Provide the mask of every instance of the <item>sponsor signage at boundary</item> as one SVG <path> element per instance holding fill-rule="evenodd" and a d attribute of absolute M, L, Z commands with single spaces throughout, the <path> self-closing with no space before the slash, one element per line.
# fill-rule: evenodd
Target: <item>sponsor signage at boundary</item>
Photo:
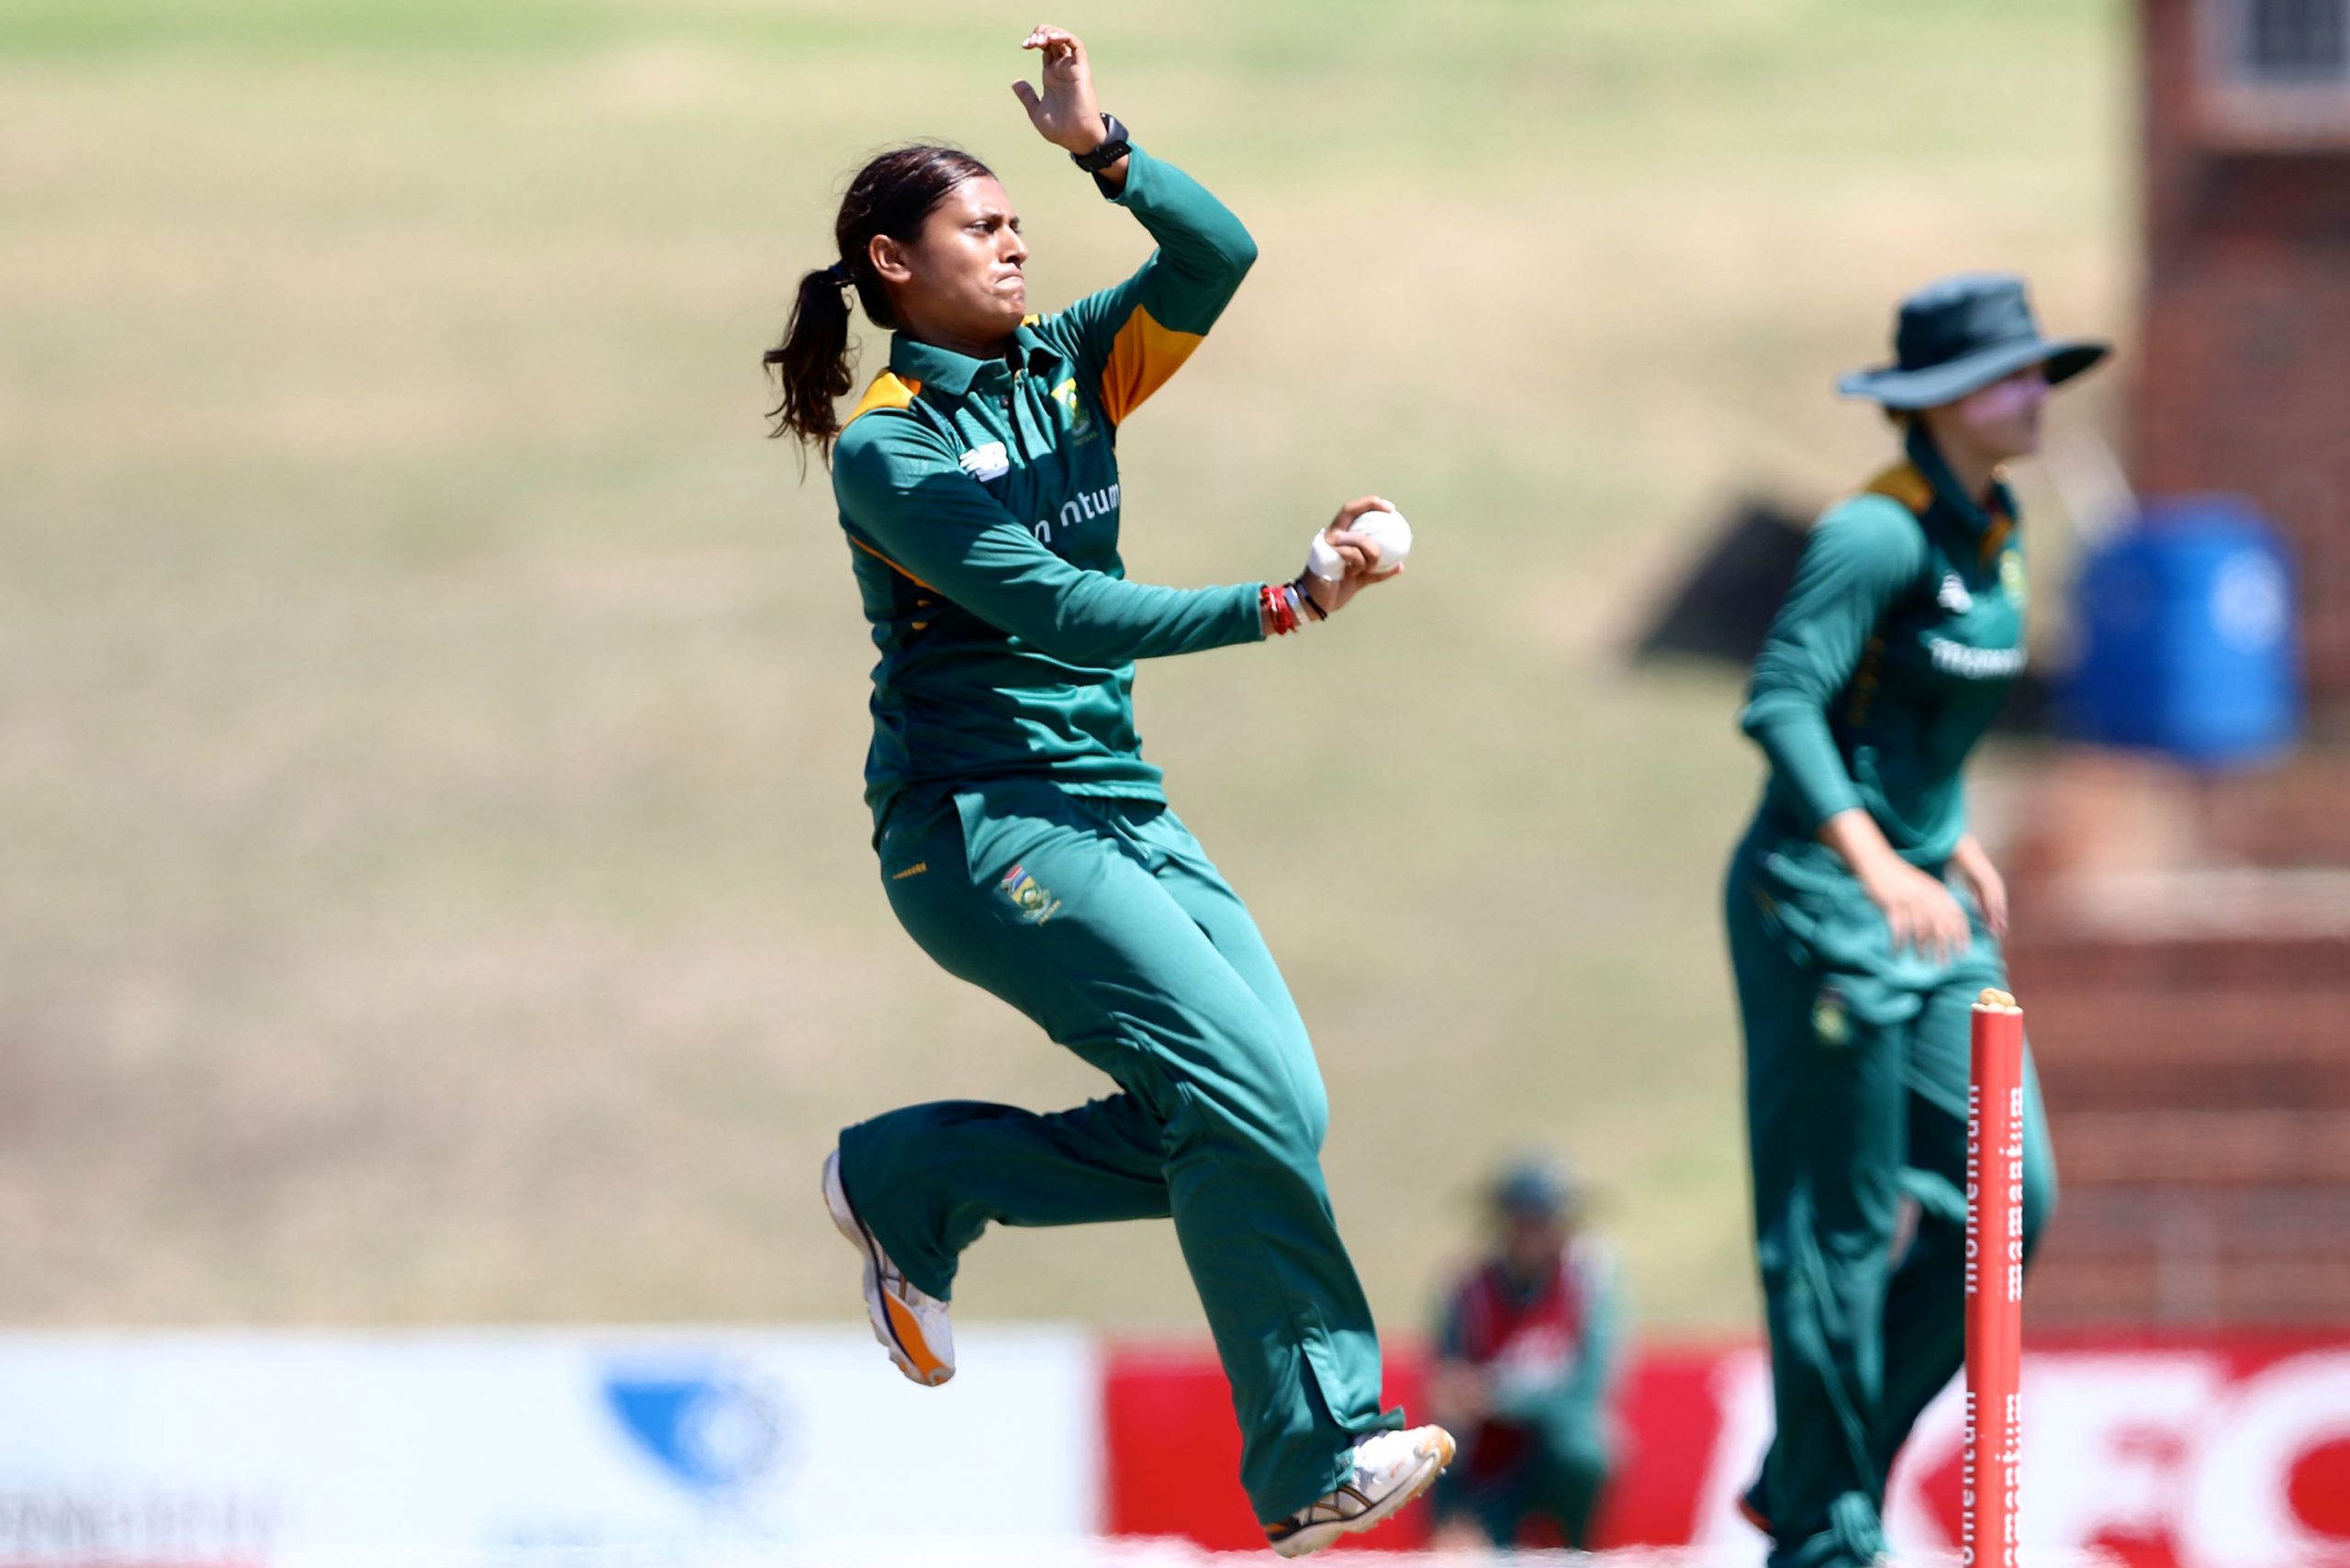
<path fill-rule="evenodd" d="M 1102 1346 L 1072 1330 L 966 1326 L 958 1337 L 958 1376 L 943 1390 L 916 1389 L 892 1372 L 862 1327 L 781 1331 L 488 1330 L 379 1334 L 0 1334 L 0 1568 L 341 1568 L 373 1562 L 528 1568 L 549 1563 L 810 1562 L 881 1543 L 1076 1541 L 1091 1533 L 1185 1536 L 1204 1546 L 1262 1550 L 1235 1478 L 1238 1442 L 1223 1379 L 1204 1344 Z M 2129 1568 L 2306 1568 L 2350 1562 L 2350 1334 L 2035 1339 L 2023 1366 L 2022 1540 L 2027 1559 L 2093 1548 Z M 1751 1346 L 1651 1344 L 1627 1378 L 1625 1468 L 1602 1520 L 1607 1545 L 1696 1546 L 1708 1562 L 1760 1561 L 1760 1543 L 1733 1510 L 1770 1430 L 1764 1362 Z M 1954 1389 L 1923 1418 L 1888 1500 L 1896 1544 L 1946 1553 L 1957 1537 L 1963 1413 Z M 1351 1548 L 1400 1549 L 1426 1543 L 1424 1504 Z M 1387 1398 L 1420 1407 L 1424 1363 L 1408 1352 L 1390 1361 Z"/>
<path fill-rule="evenodd" d="M 2022 1368 L 2021 1542 L 2027 1555 L 2097 1549 L 2130 1568 L 2304 1568 L 2350 1563 L 2350 1335 L 2244 1335 L 2193 1338 L 2035 1338 Z M 1760 1562 L 1762 1541 L 1735 1511 L 1771 1433 L 1766 1361 L 1756 1349 L 1656 1346 L 1629 1372 L 1620 1408 L 1628 1432 L 1622 1474 L 1600 1521 L 1603 1546 L 1695 1544 Z M 1232 1477 L 1238 1446 L 1222 1380 L 1212 1357 L 1198 1350 L 1130 1345 L 1109 1356 L 1104 1390 L 1109 1528 L 1128 1534 L 1182 1534 L 1209 1546 L 1240 1549 L 1260 1540 Z M 1922 1417 L 1890 1490 L 1886 1527 L 1897 1548 L 1949 1552 L 1958 1540 L 1964 1413 L 1955 1385 Z M 1427 1543 L 1427 1505 L 1417 1503 L 1395 1526 L 1350 1545 L 1400 1551 Z M 1402 1355 L 1390 1360 L 1385 1397 L 1418 1406 L 1424 1365 Z M 1201 1508 L 1203 1490 L 1221 1506 Z"/>
<path fill-rule="evenodd" d="M 293 1568 L 365 1562 L 610 1561 L 614 1551 L 653 1553 L 665 1562 L 755 1558 L 811 1540 L 1085 1534 L 1096 1526 L 1098 1359 L 1089 1338 L 1068 1330 L 973 1327 L 963 1340 L 973 1361 L 949 1391 L 919 1390 L 893 1373 L 861 1325 L 853 1329 L 682 1332 L 529 1330 L 400 1334 L 0 1335 L 0 1563 L 7 1567 Z"/>

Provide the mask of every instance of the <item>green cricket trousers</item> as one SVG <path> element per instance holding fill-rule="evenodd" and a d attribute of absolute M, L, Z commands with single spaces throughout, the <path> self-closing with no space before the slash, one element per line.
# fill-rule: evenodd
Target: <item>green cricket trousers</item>
<path fill-rule="evenodd" d="M 1368 1302 L 1337 1233 L 1318 1157 L 1328 1117 L 1326 1092 L 1303 1021 L 1250 915 L 1174 813 L 1160 801 L 1073 795 L 1044 780 L 1022 778 L 900 803 L 879 840 L 883 883 L 901 924 L 942 968 L 1008 1002 L 1116 1083 L 1122 1092 L 1049 1115 L 970 1101 L 911 1105 L 844 1130 L 840 1142 L 842 1181 L 859 1214 L 913 1285 L 948 1298 L 959 1256 L 989 1225 L 1054 1226 L 1171 1217 L 1229 1382 L 1243 1441 L 1241 1481 L 1261 1521 L 1280 1520 L 1350 1478 L 1349 1449 L 1367 1434 L 1402 1423 L 1380 1410 L 1381 1355 Z"/>
<path fill-rule="evenodd" d="M 1965 1106 L 1970 1072 L 1971 1007 L 1983 986 L 2007 986 L 2001 948 L 1971 899 L 1960 894 L 1975 927 L 1970 950 L 1946 965 L 1892 951 L 1885 920 L 1830 848 L 1757 826 L 1732 858 L 1724 909 L 1746 1048 L 1746 1092 L 1757 1256 L 1767 1312 L 1777 1428 L 1754 1498 L 1773 1527 L 1772 1568 L 1843 1568 L 1870 1562 L 1882 1549 L 1881 1513 L 1890 1465 L 1920 1413 L 1963 1364 Z M 2036 1074 L 2028 1053 L 2024 1066 L 2024 1239 L 2029 1260 L 2055 1201 L 2055 1171 Z M 1896 1231 L 1905 1194 L 1917 1204 L 1917 1229 L 1896 1260 Z"/>

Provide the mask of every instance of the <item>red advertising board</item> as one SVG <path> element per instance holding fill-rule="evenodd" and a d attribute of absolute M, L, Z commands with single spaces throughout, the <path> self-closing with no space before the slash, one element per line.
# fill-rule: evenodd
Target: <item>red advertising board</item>
<path fill-rule="evenodd" d="M 2301 1568 L 2350 1563 L 2350 1334 L 2182 1338 L 2034 1338 L 2023 1362 L 2022 1540 L 2028 1550 L 2102 1549 L 2132 1568 Z M 1734 1509 L 1771 1430 L 1766 1363 L 1751 1346 L 1651 1346 L 1629 1373 L 1620 1410 L 1625 1434 L 1620 1473 L 1598 1525 L 1604 1545 L 1760 1544 Z M 1113 1346 L 1104 1379 L 1105 1522 L 1114 1535 L 1178 1535 L 1219 1549 L 1262 1543 L 1236 1481 L 1238 1440 L 1220 1371 L 1203 1346 Z M 1922 1417 L 1887 1495 L 1886 1526 L 1897 1545 L 1947 1550 L 1957 1542 L 1962 1414 L 1953 1390 Z M 1384 1529 L 1348 1544 L 1359 1550 L 1400 1550 L 1426 1544 L 1429 1526 L 1423 1502 Z M 1410 1351 L 1390 1357 L 1386 1397 L 1416 1407 L 1422 1383 L 1422 1357 Z"/>

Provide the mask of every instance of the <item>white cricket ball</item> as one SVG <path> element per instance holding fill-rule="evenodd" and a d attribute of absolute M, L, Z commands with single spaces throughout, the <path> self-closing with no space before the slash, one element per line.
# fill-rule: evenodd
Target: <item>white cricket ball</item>
<path fill-rule="evenodd" d="M 1367 536 L 1377 545 L 1380 552 L 1379 570 L 1382 575 L 1404 564 L 1413 548 L 1413 530 L 1399 511 L 1374 510 L 1361 514 L 1352 525 L 1352 532 Z"/>

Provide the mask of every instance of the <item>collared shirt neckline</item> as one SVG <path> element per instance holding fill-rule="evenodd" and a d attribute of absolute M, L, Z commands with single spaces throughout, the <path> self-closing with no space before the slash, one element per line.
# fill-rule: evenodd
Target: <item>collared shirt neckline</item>
<path fill-rule="evenodd" d="M 1003 354 L 978 358 L 912 339 L 901 332 L 891 336 L 889 368 L 903 379 L 920 382 L 923 387 L 959 397 L 968 395 L 974 384 L 994 384 L 1008 377 L 1016 367 L 1040 374 L 1048 368 L 1053 350 L 1025 322 L 1013 333 Z"/>
<path fill-rule="evenodd" d="M 1931 488 L 1938 507 L 1947 511 L 1975 534 L 1983 534 L 1993 529 L 1996 517 L 2011 522 L 2019 516 L 2015 498 L 2002 476 L 1994 475 L 1989 508 L 1967 492 L 1939 451 L 1921 420 L 1912 420 L 1904 446 L 1912 464 Z"/>

